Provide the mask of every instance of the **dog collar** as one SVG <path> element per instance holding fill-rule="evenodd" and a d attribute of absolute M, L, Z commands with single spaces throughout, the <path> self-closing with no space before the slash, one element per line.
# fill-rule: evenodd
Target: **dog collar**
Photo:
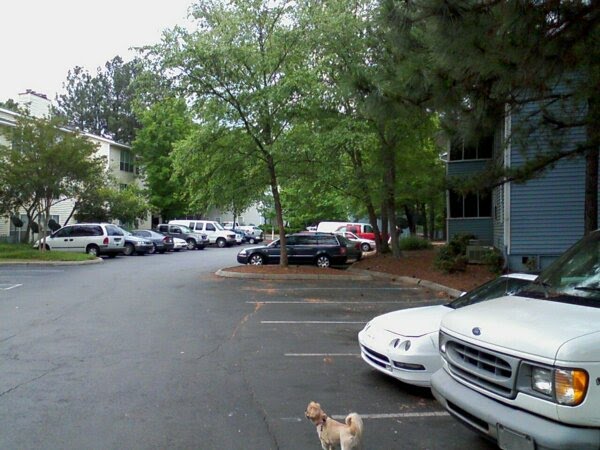
<path fill-rule="evenodd" d="M 316 427 L 321 427 L 321 432 L 326 423 L 327 419 L 327 417 L 326 417 L 321 420 L 323 421 L 318 422 L 316 425 Z"/>

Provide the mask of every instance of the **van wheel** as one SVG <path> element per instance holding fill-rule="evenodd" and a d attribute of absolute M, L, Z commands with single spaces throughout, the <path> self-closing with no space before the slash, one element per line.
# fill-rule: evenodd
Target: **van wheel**
<path fill-rule="evenodd" d="M 224 238 L 218 238 L 216 242 L 217 246 L 220 248 L 224 248 L 226 246 L 226 242 Z"/>
<path fill-rule="evenodd" d="M 321 268 L 326 268 L 330 267 L 330 258 L 326 255 L 319 255 L 316 260 L 316 265 Z"/>
<path fill-rule="evenodd" d="M 132 256 L 135 251 L 133 244 L 129 243 L 126 243 L 125 246 L 124 254 L 127 256 Z"/>
<path fill-rule="evenodd" d="M 187 240 L 187 249 L 190 250 L 194 250 L 196 247 L 196 241 L 193 239 L 191 238 Z"/>
<path fill-rule="evenodd" d="M 255 244 L 256 242 L 254 238 L 251 238 L 247 241 L 251 244 Z"/>
<path fill-rule="evenodd" d="M 99 248 L 95 245 L 89 245 L 86 249 L 86 253 L 93 256 L 98 257 L 99 255 Z"/>

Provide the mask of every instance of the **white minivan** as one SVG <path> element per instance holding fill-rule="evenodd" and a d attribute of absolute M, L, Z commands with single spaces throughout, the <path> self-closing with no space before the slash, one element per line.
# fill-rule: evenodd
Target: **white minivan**
<path fill-rule="evenodd" d="M 168 224 L 183 225 L 197 232 L 201 232 L 207 235 L 210 244 L 215 244 L 220 248 L 233 245 L 236 241 L 236 234 L 232 231 L 224 229 L 218 222 L 206 220 L 179 219 L 177 220 L 170 220 Z"/>
<path fill-rule="evenodd" d="M 125 252 L 125 238 L 123 230 L 116 225 L 100 223 L 81 223 L 64 226 L 45 238 L 45 246 L 47 250 L 74 252 L 84 252 L 96 256 L 106 255 L 112 258 Z M 42 244 L 39 240 L 34 243 L 34 247 L 38 248 Z"/>

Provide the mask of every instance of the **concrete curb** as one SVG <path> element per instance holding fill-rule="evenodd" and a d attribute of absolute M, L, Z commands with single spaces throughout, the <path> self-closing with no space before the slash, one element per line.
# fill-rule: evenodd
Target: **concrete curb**
<path fill-rule="evenodd" d="M 350 268 L 349 271 L 350 271 L 362 274 L 369 274 L 374 277 L 387 279 L 413 285 L 422 286 L 433 290 L 442 291 L 455 298 L 459 297 L 464 292 L 459 290 L 426 280 L 412 277 L 402 276 L 380 272 L 355 269 Z"/>
<path fill-rule="evenodd" d="M 325 274 L 321 275 L 315 274 L 268 274 L 246 273 L 235 272 L 224 269 L 220 269 L 214 274 L 218 276 L 227 278 L 250 279 L 281 280 L 329 280 L 352 281 L 369 281 L 373 280 L 373 275 L 369 274 L 335 275 L 329 275 Z"/>
<path fill-rule="evenodd" d="M 33 265 L 38 266 L 42 265 L 57 266 L 80 265 L 85 265 L 101 263 L 103 262 L 103 258 L 96 258 L 98 259 L 83 261 L 51 261 L 29 260 L 4 260 L 0 259 L 0 265 Z"/>

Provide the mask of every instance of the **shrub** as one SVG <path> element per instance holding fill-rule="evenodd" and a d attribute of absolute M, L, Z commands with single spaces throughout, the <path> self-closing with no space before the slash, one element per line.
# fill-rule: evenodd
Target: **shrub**
<path fill-rule="evenodd" d="M 404 250 L 408 251 L 413 250 L 418 250 L 429 249 L 433 247 L 430 241 L 426 239 L 420 238 L 416 236 L 410 236 L 405 238 L 401 238 L 399 241 L 399 246 L 400 250 Z"/>
<path fill-rule="evenodd" d="M 461 255 L 466 255 L 466 249 L 469 241 L 477 238 L 471 234 L 457 234 L 449 241 L 448 245 L 451 249 L 452 253 L 456 256 Z"/>
<path fill-rule="evenodd" d="M 491 249 L 484 254 L 482 258 L 482 262 L 487 266 L 491 273 L 497 274 L 501 274 L 503 270 L 504 264 L 504 260 L 503 256 L 500 251 L 494 248 L 495 249 Z"/>
<path fill-rule="evenodd" d="M 437 269 L 447 273 L 451 273 L 459 271 L 465 271 L 467 266 L 468 260 L 466 256 L 466 249 L 468 244 L 471 239 L 475 239 L 475 236 L 471 235 L 455 235 L 450 242 L 439 249 L 434 261 L 434 267 Z"/>

